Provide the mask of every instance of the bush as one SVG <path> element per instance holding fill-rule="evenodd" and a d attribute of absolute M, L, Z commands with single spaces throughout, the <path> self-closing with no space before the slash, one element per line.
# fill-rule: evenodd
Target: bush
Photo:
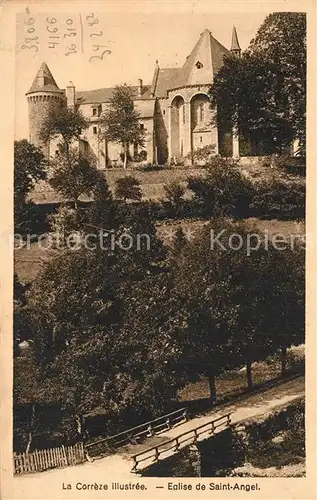
<path fill-rule="evenodd" d="M 204 177 L 198 176 L 188 178 L 188 188 L 193 191 L 195 199 L 201 202 L 207 214 L 216 216 L 224 215 L 247 216 L 249 211 L 249 205 L 251 201 L 253 193 L 253 188 L 251 182 L 244 177 L 237 169 L 237 163 L 233 160 L 229 160 L 218 157 L 214 157 L 210 162 Z"/>
<path fill-rule="evenodd" d="M 201 166 L 205 166 L 209 165 L 211 161 L 215 158 L 215 145 L 207 145 L 194 151 L 193 153 L 188 155 L 188 157 L 193 159 L 194 163 L 196 163 Z"/>
<path fill-rule="evenodd" d="M 135 162 L 139 162 L 146 161 L 147 159 L 147 151 L 145 150 L 141 150 L 141 151 L 134 155 L 133 160 Z"/>
<path fill-rule="evenodd" d="M 273 155 L 271 162 L 272 166 L 287 173 L 301 175 L 306 175 L 306 158 L 304 157 L 293 156 L 284 154 L 285 155 Z"/>
<path fill-rule="evenodd" d="M 125 202 L 128 198 L 133 201 L 140 201 L 142 198 L 141 184 L 139 180 L 133 176 L 129 175 L 130 176 L 125 176 L 120 178 L 116 180 L 115 195 L 119 198 L 123 199 Z"/>
<path fill-rule="evenodd" d="M 298 183 L 290 183 L 274 177 L 270 179 L 262 181 L 256 184 L 253 198 L 250 207 L 254 216 L 294 217 L 303 218 L 305 215 L 305 185 Z"/>

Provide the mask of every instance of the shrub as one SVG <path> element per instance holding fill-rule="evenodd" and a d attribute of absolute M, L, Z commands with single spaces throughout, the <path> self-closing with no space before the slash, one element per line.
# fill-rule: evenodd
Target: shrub
<path fill-rule="evenodd" d="M 210 215 L 234 215 L 245 216 L 248 212 L 253 193 L 253 188 L 251 182 L 242 175 L 237 169 L 237 163 L 233 160 L 226 160 L 220 157 L 216 157 L 211 160 L 204 177 L 198 176 L 188 178 L 188 188 L 193 191 L 195 198 L 201 202 L 206 213 Z"/>
<path fill-rule="evenodd" d="M 146 150 L 142 150 L 133 156 L 133 161 L 138 162 L 146 161 L 147 159 L 147 152 Z"/>
<path fill-rule="evenodd" d="M 305 175 L 306 171 L 306 157 L 293 156 L 285 154 L 283 155 L 274 155 L 272 158 L 272 166 L 287 173 L 297 174 L 301 175 Z"/>
<path fill-rule="evenodd" d="M 250 207 L 254 216 L 264 216 L 268 215 L 273 216 L 299 217 L 302 218 L 305 214 L 305 185 L 296 182 L 290 183 L 274 177 L 273 178 L 264 180 L 256 184 L 253 198 Z"/>
<path fill-rule="evenodd" d="M 141 201 L 142 197 L 141 185 L 139 180 L 132 176 L 126 176 L 120 178 L 116 180 L 115 195 L 119 198 L 125 200 L 129 199 L 133 201 Z"/>
<path fill-rule="evenodd" d="M 215 156 L 215 145 L 206 145 L 205 147 L 199 148 L 192 153 L 187 156 L 192 158 L 194 162 L 202 166 L 207 166 L 212 160 Z"/>

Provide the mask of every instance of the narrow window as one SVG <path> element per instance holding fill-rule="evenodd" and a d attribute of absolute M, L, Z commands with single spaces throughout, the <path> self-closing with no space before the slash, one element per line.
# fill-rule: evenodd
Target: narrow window
<path fill-rule="evenodd" d="M 98 112 L 97 108 L 93 108 L 93 116 L 97 116 L 97 112 Z"/>
<path fill-rule="evenodd" d="M 184 125 L 185 123 L 185 118 L 186 120 L 185 113 L 185 105 L 183 105 L 182 109 L 183 123 Z"/>
<path fill-rule="evenodd" d="M 204 122 L 204 103 L 201 103 L 199 109 L 199 120 L 200 122 Z"/>
<path fill-rule="evenodd" d="M 98 131 L 96 126 L 94 126 L 93 129 L 93 134 L 96 135 Z"/>
<path fill-rule="evenodd" d="M 165 115 L 166 111 L 164 109 L 163 111 L 163 115 Z"/>
<path fill-rule="evenodd" d="M 140 129 L 143 130 L 144 130 L 144 124 L 141 123 L 140 125 Z"/>
<path fill-rule="evenodd" d="M 202 144 L 202 136 L 200 136 L 200 141 Z"/>

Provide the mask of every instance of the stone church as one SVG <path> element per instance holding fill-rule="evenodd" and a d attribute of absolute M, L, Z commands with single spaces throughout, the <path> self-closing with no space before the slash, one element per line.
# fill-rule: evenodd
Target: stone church
<path fill-rule="evenodd" d="M 226 156 L 239 156 L 239 140 L 229 131 L 223 132 L 220 127 L 212 124 L 213 111 L 210 105 L 208 93 L 213 79 L 223 64 L 223 57 L 232 53 L 239 58 L 241 52 L 235 27 L 233 28 L 231 49 L 229 50 L 216 40 L 207 28 L 203 31 L 192 51 L 180 68 L 161 68 L 157 60 L 151 85 L 144 85 L 142 79 L 138 79 L 138 85 L 133 87 L 135 107 L 139 114 L 140 127 L 145 130 L 145 142 L 142 152 L 134 145 L 130 145 L 130 158 L 142 158 L 145 163 L 176 163 L 185 156 L 190 161 L 192 153 L 199 148 L 211 145 L 215 154 L 224 154 L 224 144 L 226 148 Z M 65 90 L 59 88 L 47 65 L 43 62 L 30 89 L 26 94 L 29 107 L 29 141 L 41 147 L 48 157 L 56 153 L 56 144 L 42 144 L 39 134 L 43 120 L 51 107 L 58 106 L 77 107 L 90 122 L 89 128 L 84 131 L 80 142 L 82 147 L 94 154 L 99 168 L 120 165 L 122 161 L 122 150 L 120 145 L 100 138 L 99 127 L 102 113 L 107 109 L 114 88 L 103 88 L 87 91 L 77 91 L 71 81 Z"/>

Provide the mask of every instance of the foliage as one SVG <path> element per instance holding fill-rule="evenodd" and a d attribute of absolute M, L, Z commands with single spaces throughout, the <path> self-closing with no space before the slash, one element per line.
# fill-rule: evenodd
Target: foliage
<path fill-rule="evenodd" d="M 215 155 L 215 145 L 207 145 L 197 149 L 191 154 L 189 153 L 188 157 L 193 159 L 193 160 L 195 164 L 197 163 L 204 166 L 209 163 L 209 162 Z"/>
<path fill-rule="evenodd" d="M 20 229 L 30 223 L 32 218 L 32 213 L 31 204 L 27 203 L 27 196 L 34 187 L 37 181 L 46 179 L 46 171 L 47 163 L 41 150 L 28 142 L 26 139 L 14 142 L 14 205 L 15 227 Z"/>
<path fill-rule="evenodd" d="M 147 151 L 144 149 L 134 155 L 133 160 L 136 162 L 143 162 L 147 160 Z"/>
<path fill-rule="evenodd" d="M 260 181 L 255 184 L 254 193 L 250 207 L 251 210 L 254 216 L 263 216 L 267 215 L 276 216 L 305 218 L 305 209 L 306 189 L 304 184 L 297 182 L 287 182 L 273 175 L 271 178 Z"/>
<path fill-rule="evenodd" d="M 78 199 L 82 195 L 90 196 L 94 186 L 98 179 L 98 171 L 95 165 L 94 160 L 91 156 L 85 155 L 75 148 L 71 148 L 67 153 L 61 153 L 51 161 L 52 170 L 52 174 L 49 180 L 51 186 L 67 200 L 74 202 L 76 208 Z"/>
<path fill-rule="evenodd" d="M 142 197 L 141 185 L 139 180 L 131 175 L 126 175 L 128 176 L 121 177 L 116 180 L 115 195 L 119 198 L 123 199 L 125 201 L 128 199 L 134 201 L 140 201 Z"/>
<path fill-rule="evenodd" d="M 235 213 L 241 215 L 247 213 L 249 204 L 252 197 L 252 184 L 236 169 L 236 163 L 232 160 L 225 160 L 219 157 L 215 157 L 207 169 L 204 176 L 193 176 L 188 178 L 188 188 L 194 192 L 194 197 L 199 200 L 204 206 L 206 213 L 216 215 L 234 214 Z"/>
<path fill-rule="evenodd" d="M 29 340 L 32 336 L 31 327 L 28 308 L 26 296 L 27 287 L 21 283 L 16 273 L 14 273 L 13 294 L 13 335 L 14 355 L 16 356 L 20 354 L 19 345 L 21 341 Z"/>
<path fill-rule="evenodd" d="M 89 227 L 94 229 L 98 228 L 101 230 L 117 227 L 121 220 L 119 212 L 119 208 L 114 201 L 106 179 L 104 175 L 100 173 L 94 186 L 92 191 L 93 197 L 92 203 L 89 209 L 88 220 Z"/>
<path fill-rule="evenodd" d="M 219 115 L 231 128 L 235 128 L 240 137 L 255 143 L 257 154 L 264 152 L 268 153 L 279 152 L 296 138 L 305 144 L 306 68 L 306 29 L 305 14 L 299 13 L 276 13 L 268 15 L 251 44 L 250 49 L 239 58 L 232 56 L 225 58 L 223 66 L 216 76 L 210 92 L 212 103 L 218 107 Z"/>
<path fill-rule="evenodd" d="M 306 111 L 306 14 L 298 12 L 278 12 L 269 15 L 259 29 L 255 37 L 250 44 L 250 51 L 254 54 L 265 55 L 265 58 L 271 62 L 278 65 L 280 72 L 280 86 L 281 98 L 285 99 L 285 103 L 288 108 L 288 120 L 294 123 L 295 129 L 295 136 L 299 139 L 301 144 L 305 146 Z"/>
<path fill-rule="evenodd" d="M 126 168 L 129 148 L 129 144 L 134 144 L 143 147 L 144 145 L 144 141 L 145 131 L 141 129 L 139 122 L 139 115 L 134 106 L 133 98 L 134 96 L 131 87 L 126 84 L 116 86 L 110 100 L 108 109 L 102 116 L 101 126 L 103 135 L 110 141 L 116 142 L 122 144 L 124 157 L 124 168 Z"/>
<path fill-rule="evenodd" d="M 88 128 L 89 122 L 78 109 L 74 109 L 70 107 L 62 106 L 58 108 L 51 108 L 44 120 L 40 132 L 40 136 L 43 141 L 46 142 L 54 138 L 62 137 L 63 141 L 63 145 L 67 152 L 71 145 L 71 142 L 75 139 L 79 139 L 83 131 Z"/>
<path fill-rule="evenodd" d="M 184 186 L 176 181 L 173 181 L 168 184 L 164 185 L 165 196 L 168 202 L 172 207 L 176 209 L 179 208 L 183 201 L 183 197 L 185 193 L 186 189 Z"/>

